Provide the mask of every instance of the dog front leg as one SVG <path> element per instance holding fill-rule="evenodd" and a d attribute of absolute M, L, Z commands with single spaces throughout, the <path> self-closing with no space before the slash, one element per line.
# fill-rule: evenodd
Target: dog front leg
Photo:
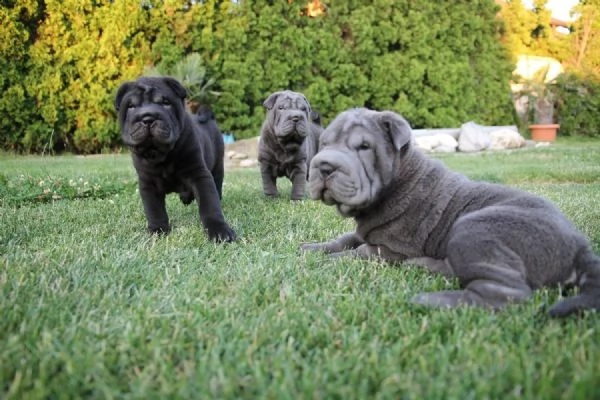
<path fill-rule="evenodd" d="M 165 204 L 165 193 L 157 191 L 155 187 L 148 183 L 140 181 L 139 184 L 139 189 L 147 222 L 148 223 L 147 228 L 150 233 L 168 233 L 170 230 L 169 220 Z"/>
<path fill-rule="evenodd" d="M 304 196 L 306 181 L 306 175 L 307 177 L 306 169 L 306 165 L 303 160 L 302 166 L 296 168 L 292 171 L 291 178 L 292 185 L 291 196 L 291 200 L 303 200 Z"/>
<path fill-rule="evenodd" d="M 405 260 L 405 263 L 425 268 L 429 271 L 435 273 L 440 274 L 448 278 L 454 277 L 454 273 L 450 265 L 446 259 L 436 259 L 429 257 L 417 257 Z"/>
<path fill-rule="evenodd" d="M 198 204 L 198 208 L 202 225 L 206 230 L 210 240 L 221 242 L 231 242 L 236 239 L 236 235 L 232 228 L 226 223 L 220 204 L 219 196 L 215 184 L 214 180 L 208 172 L 192 179 L 188 184 L 192 189 Z"/>
<path fill-rule="evenodd" d="M 385 246 L 379 245 L 372 245 L 365 243 L 359 245 L 359 246 L 352 250 L 337 253 L 329 254 L 333 257 L 346 256 L 352 256 L 357 258 L 368 259 L 381 259 L 381 260 L 393 262 L 406 260 L 408 258 L 403 254 L 395 253 Z"/>
<path fill-rule="evenodd" d="M 364 243 L 360 237 L 354 232 L 349 232 L 332 241 L 317 243 L 307 243 L 301 244 L 300 249 L 303 251 L 321 251 L 327 254 L 339 254 L 345 252 L 351 252 L 359 246 Z"/>
<path fill-rule="evenodd" d="M 263 189 L 264 195 L 268 197 L 277 197 L 278 191 L 276 185 L 276 176 L 271 165 L 261 162 L 260 165 L 260 170 Z"/>

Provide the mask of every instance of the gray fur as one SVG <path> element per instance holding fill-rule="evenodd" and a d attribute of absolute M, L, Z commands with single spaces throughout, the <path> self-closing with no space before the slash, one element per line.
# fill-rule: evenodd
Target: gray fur
<path fill-rule="evenodd" d="M 277 177 L 286 177 L 292 181 L 292 187 L 291 200 L 303 200 L 309 164 L 312 158 L 317 151 L 319 137 L 322 130 L 318 113 L 312 112 L 308 101 L 303 94 L 286 90 L 273 93 L 267 98 L 263 104 L 267 111 L 266 117 L 262 125 L 258 153 L 264 195 L 275 198 L 278 194 L 276 183 Z"/>
<path fill-rule="evenodd" d="M 321 135 L 320 149 L 311 162 L 309 186 L 311 197 L 337 207 L 341 215 L 355 218 L 356 230 L 330 242 L 303 244 L 302 250 L 321 251 L 337 256 L 378 257 L 391 261 L 404 261 L 444 275 L 459 278 L 462 290 L 418 294 L 413 300 L 419 304 L 438 307 L 453 307 L 461 305 L 483 306 L 499 309 L 511 302 L 519 302 L 529 298 L 535 289 L 574 281 L 580 288 L 580 293 L 559 303 L 550 309 L 550 315 L 560 317 L 586 309 L 600 310 L 600 258 L 592 252 L 590 243 L 560 211 L 557 207 L 547 200 L 515 188 L 483 182 L 475 182 L 449 170 L 439 161 L 431 159 L 412 147 L 410 126 L 401 116 L 392 112 L 378 112 L 365 109 L 351 109 L 339 115 Z"/>

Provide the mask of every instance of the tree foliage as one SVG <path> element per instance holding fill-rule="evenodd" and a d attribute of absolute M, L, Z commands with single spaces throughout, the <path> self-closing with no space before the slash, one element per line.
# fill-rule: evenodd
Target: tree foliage
<path fill-rule="evenodd" d="M 557 121 L 560 125 L 561 135 L 567 135 L 595 137 L 600 136 L 600 98 L 600 79 L 593 76 L 588 76 L 571 73 L 565 73 L 560 76 L 552 86 L 551 90 L 554 92 L 556 100 L 556 113 Z"/>
<path fill-rule="evenodd" d="M 555 121 L 561 124 L 560 134 L 565 135 L 576 135 L 595 136 L 599 134 L 597 112 L 598 102 L 598 82 L 600 82 L 600 0 L 581 0 L 571 11 L 572 22 L 567 33 L 560 33 L 551 26 L 551 12 L 546 8 L 547 0 L 534 0 L 532 9 L 526 9 L 521 0 L 506 0 L 502 3 L 501 16 L 504 22 L 504 31 L 503 40 L 514 60 L 520 55 L 534 55 L 550 57 L 560 61 L 565 71 L 551 86 L 544 82 L 534 85 L 536 93 L 541 88 L 553 94 L 552 103 L 556 107 L 554 111 Z M 537 103 L 529 101 L 529 105 Z"/>
<path fill-rule="evenodd" d="M 24 132 L 22 128 L 27 125 L 40 127 L 41 119 L 38 114 L 35 99 L 28 91 L 24 80 L 29 75 L 32 68 L 29 53 L 29 49 L 36 39 L 36 30 L 38 23 L 43 17 L 44 7 L 35 0 L 12 1 L 0 7 L 0 31 L 3 39 L 0 43 L 0 90 L 2 94 L 0 98 L 0 146 L 5 149 L 18 150 L 21 143 L 25 140 L 28 132 Z"/>
<path fill-rule="evenodd" d="M 305 11 L 307 1 L 231 0 L 184 1 L 180 0 L 130 0 L 82 2 L 74 0 L 2 2 L 0 33 L 15 44 L 8 46 L 6 38 L 0 46 L 0 87 L 5 94 L 0 102 L 1 147 L 23 151 L 38 151 L 48 148 L 90 153 L 120 145 L 112 102 L 116 88 L 122 82 L 140 75 L 150 66 L 168 72 L 188 54 L 198 53 L 207 78 L 215 81 L 211 89 L 220 93 L 214 104 L 214 111 L 223 130 L 232 132 L 239 138 L 257 135 L 265 112 L 261 102 L 273 91 L 287 89 L 303 92 L 327 122 L 344 109 L 356 106 L 395 110 L 405 115 L 414 127 L 455 127 L 470 119 L 486 125 L 514 123 L 509 87 L 512 65 L 502 42 L 502 25 L 496 14 L 498 10 L 493 0 L 451 2 L 398 0 L 337 0 L 329 3 L 325 14 L 314 18 L 308 17 Z"/>
<path fill-rule="evenodd" d="M 600 79 L 600 0 L 581 0 L 573 11 L 578 17 L 574 24 L 573 32 L 570 36 L 571 51 L 570 56 L 566 61 L 571 70 L 583 74 L 591 75 L 596 79 Z"/>
<path fill-rule="evenodd" d="M 573 19 L 568 28 L 571 33 L 559 33 L 551 25 L 551 12 L 546 7 L 548 0 L 534 0 L 532 9 L 526 9 L 521 0 L 505 0 L 502 5 L 500 14 L 504 23 L 504 30 L 503 41 L 514 59 L 520 54 L 553 57 L 563 64 L 567 72 L 596 79 L 600 78 L 600 0 L 580 0 L 573 8 L 570 13 Z"/>

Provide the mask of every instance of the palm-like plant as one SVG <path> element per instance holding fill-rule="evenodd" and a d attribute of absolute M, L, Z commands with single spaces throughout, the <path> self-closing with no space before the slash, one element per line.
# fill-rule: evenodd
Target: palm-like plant
<path fill-rule="evenodd" d="M 215 78 L 211 78 L 207 77 L 207 70 L 204 64 L 201 56 L 197 53 L 191 53 L 180 60 L 167 70 L 163 70 L 155 67 L 146 68 L 145 74 L 149 76 L 170 76 L 180 81 L 182 85 L 186 88 L 188 95 L 186 102 L 189 109 L 193 112 L 201 105 L 210 105 L 220 93 L 211 89 L 216 82 Z"/>
<path fill-rule="evenodd" d="M 539 124 L 552 124 L 553 122 L 555 96 L 553 90 L 552 82 L 548 82 L 548 78 L 549 65 L 539 69 L 529 78 L 518 77 L 518 81 L 521 87 L 517 94 L 520 96 L 526 96 L 528 101 L 528 109 L 527 118 L 532 122 Z"/>

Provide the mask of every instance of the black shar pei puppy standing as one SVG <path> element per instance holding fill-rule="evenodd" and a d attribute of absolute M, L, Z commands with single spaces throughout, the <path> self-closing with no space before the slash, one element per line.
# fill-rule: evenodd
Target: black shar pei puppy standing
<path fill-rule="evenodd" d="M 586 309 L 600 310 L 600 258 L 592 252 L 590 243 L 551 202 L 527 192 L 501 185 L 472 181 L 461 175 L 450 171 L 439 161 L 431 159 L 414 148 L 411 142 L 412 133 L 408 123 L 399 115 L 390 111 L 380 112 L 363 109 L 353 109 L 338 115 L 322 134 L 319 151 L 312 160 L 309 184 L 311 197 L 336 206 L 341 215 L 355 218 L 356 230 L 329 242 L 302 245 L 303 250 L 322 251 L 336 256 L 377 257 L 392 261 L 404 261 L 424 267 L 431 271 L 458 278 L 463 289 L 420 294 L 414 299 L 415 303 L 434 307 L 481 306 L 499 309 L 511 302 L 519 302 L 529 298 L 533 289 L 564 283 L 574 283 L 580 287 L 579 294 L 559 302 L 550 309 L 550 316 L 561 317 Z"/>
<path fill-rule="evenodd" d="M 223 139 L 219 131 L 195 120 L 185 109 L 186 90 L 177 80 L 167 77 L 142 77 L 136 80 L 123 83 L 118 89 L 115 104 L 118 112 L 120 128 L 123 141 L 131 149 L 133 162 L 138 175 L 139 190 L 148 224 L 148 230 L 152 233 L 165 233 L 171 231 L 165 205 L 166 194 L 173 192 L 179 193 L 181 200 L 187 204 L 196 199 L 202 224 L 211 240 L 228 242 L 235 240 L 236 235 L 224 219 L 220 203 L 220 196 L 223 177 Z"/>
<path fill-rule="evenodd" d="M 323 129 L 320 125 L 318 114 L 312 112 L 308 101 L 303 94 L 287 90 L 273 93 L 262 103 L 268 112 L 262 126 L 258 154 L 264 195 L 275 198 L 278 194 L 276 183 L 278 177 L 287 177 L 292 183 L 291 200 L 300 200 L 304 199 L 304 191 L 310 162 L 318 148 L 319 137 Z"/>

